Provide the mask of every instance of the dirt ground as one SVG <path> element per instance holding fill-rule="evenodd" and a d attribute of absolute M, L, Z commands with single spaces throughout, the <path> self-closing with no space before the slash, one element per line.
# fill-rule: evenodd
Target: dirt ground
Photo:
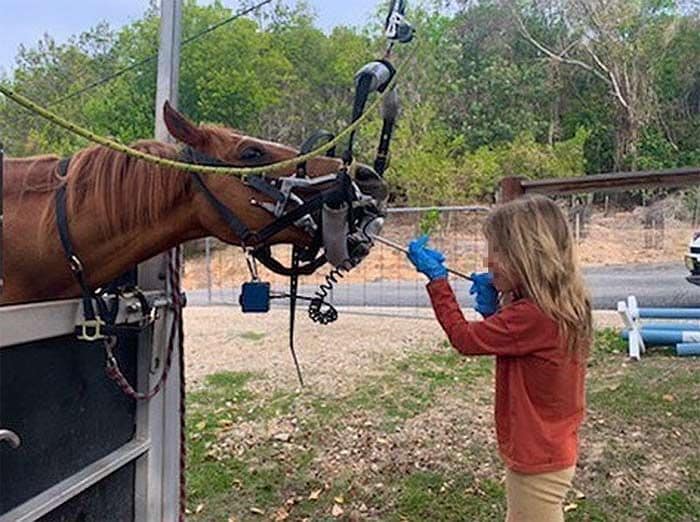
<path fill-rule="evenodd" d="M 266 316 L 245 316 L 233 307 L 195 307 L 185 310 L 188 398 L 188 426 L 190 519 L 203 522 L 256 520 L 309 522 L 313 520 L 376 521 L 470 520 L 487 522 L 504 519 L 503 465 L 498 457 L 493 429 L 493 371 L 491 358 L 465 358 L 452 355 L 430 310 L 421 311 L 421 319 L 359 315 L 367 309 L 341 310 L 339 321 L 327 327 L 316 326 L 300 313 L 296 346 L 307 386 L 300 392 L 288 346 L 287 311 L 275 310 Z M 597 339 L 595 355 L 589 365 L 587 418 L 582 433 L 583 444 L 573 489 L 567 496 L 567 521 L 623 521 L 678 522 L 695 521 L 700 510 L 700 462 L 694 449 L 700 441 L 697 375 L 698 361 L 651 354 L 638 364 L 628 362 L 616 333 L 610 330 Z M 596 328 L 620 327 L 619 320 L 614 312 L 595 313 Z M 374 311 L 416 314 L 416 309 Z"/>
<path fill-rule="evenodd" d="M 326 326 L 313 324 L 302 312 L 297 315 L 296 348 L 307 385 L 319 391 L 335 393 L 385 365 L 389 360 L 403 357 L 418 346 L 444 336 L 431 310 L 420 311 L 421 319 L 399 318 L 365 315 L 369 312 L 417 315 L 416 309 L 360 309 L 341 309 L 338 321 Z M 187 383 L 191 389 L 200 386 L 205 376 L 223 371 L 263 373 L 267 378 L 256 381 L 252 385 L 291 389 L 297 388 L 297 376 L 288 345 L 288 311 L 274 310 L 263 316 L 244 315 L 236 307 L 192 307 L 185 310 L 186 367 Z M 595 312 L 596 325 L 601 328 L 621 325 L 615 312 Z M 476 317 L 475 312 L 465 311 L 467 317 Z"/>

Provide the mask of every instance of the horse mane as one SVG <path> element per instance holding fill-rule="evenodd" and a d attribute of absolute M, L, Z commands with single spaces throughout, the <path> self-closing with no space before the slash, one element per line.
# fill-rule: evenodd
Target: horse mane
<path fill-rule="evenodd" d="M 56 165 L 54 175 L 57 182 L 53 189 L 65 184 L 67 199 L 67 211 L 69 216 L 76 216 L 90 203 L 92 209 L 99 209 L 102 215 L 94 216 L 106 237 L 156 223 L 176 201 L 191 195 L 191 182 L 188 174 L 134 158 L 101 146 L 94 146 L 80 151 L 72 157 L 65 178 L 61 179 Z M 178 154 L 177 146 L 152 140 L 145 140 L 134 143 L 132 147 L 149 154 L 174 160 Z M 52 200 L 46 209 L 42 220 L 46 226 L 55 229 L 56 224 L 55 205 Z"/>

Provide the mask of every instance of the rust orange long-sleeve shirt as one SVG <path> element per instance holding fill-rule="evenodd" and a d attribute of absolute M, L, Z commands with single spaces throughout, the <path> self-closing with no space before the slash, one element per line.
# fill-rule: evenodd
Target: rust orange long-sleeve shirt
<path fill-rule="evenodd" d="M 495 418 L 499 450 L 507 466 L 514 471 L 526 474 L 535 474 L 561 470 L 575 465 L 578 453 L 578 432 L 585 413 L 585 357 L 570 354 L 567 345 L 561 338 L 556 322 L 544 314 L 535 303 L 528 299 L 522 299 L 504 307 L 497 313 L 482 321 L 466 322 L 448 281 L 444 278 L 432 281 L 427 287 L 437 318 L 454 348 L 464 355 L 496 355 Z"/>

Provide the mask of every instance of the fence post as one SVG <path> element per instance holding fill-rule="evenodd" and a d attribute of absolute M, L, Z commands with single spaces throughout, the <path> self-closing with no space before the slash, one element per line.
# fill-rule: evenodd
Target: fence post
<path fill-rule="evenodd" d="M 0 296 L 2 296 L 4 283 L 3 254 L 3 180 L 4 150 L 2 142 L 0 142 Z"/>
<path fill-rule="evenodd" d="M 205 263 L 206 269 L 207 285 L 208 305 L 212 305 L 212 290 L 211 267 L 211 245 L 210 247 L 211 238 L 206 236 L 205 241 Z"/>
<path fill-rule="evenodd" d="M 577 245 L 580 244 L 581 240 L 581 216 L 580 212 L 576 212 L 575 217 L 575 227 L 576 241 Z"/>
<path fill-rule="evenodd" d="M 500 187 L 497 197 L 498 203 L 506 203 L 516 199 L 524 195 L 524 190 L 522 186 L 522 181 L 525 179 L 521 177 L 506 177 L 501 180 Z"/>

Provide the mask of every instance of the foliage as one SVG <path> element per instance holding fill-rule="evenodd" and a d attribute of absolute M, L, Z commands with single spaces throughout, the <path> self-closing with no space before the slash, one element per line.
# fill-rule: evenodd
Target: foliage
<path fill-rule="evenodd" d="M 387 173 L 396 202 L 414 205 L 456 204 L 489 199 L 502 176 L 514 175 L 537 178 L 590 174 L 624 168 L 653 169 L 699 165 L 700 161 L 700 19 L 698 11 L 672 1 L 612 1 L 597 13 L 585 9 L 590 0 L 445 2 L 427 0 L 413 7 L 410 17 L 419 29 L 420 49 L 400 85 L 403 112 L 392 148 L 392 164 Z M 384 44 L 379 30 L 381 13 L 363 28 L 338 27 L 327 34 L 318 28 L 308 4 L 301 2 L 228 23 L 182 47 L 179 107 L 194 120 L 227 124 L 249 133 L 296 145 L 320 127 L 336 132 L 348 122 L 353 100 L 353 75 L 365 62 L 379 56 Z M 79 124 L 127 142 L 153 135 L 158 21 L 157 5 L 152 2 L 141 18 L 118 30 L 101 23 L 59 45 L 47 34 L 34 47 L 21 47 L 10 75 L 0 80 Z M 37 118 L 8 100 L 0 99 L 0 134 L 9 155 L 26 155 L 50 152 L 69 154 L 87 144 L 83 141 Z M 207 5 L 185 0 L 182 37 L 189 38 L 234 13 L 217 0 Z M 618 96 L 604 75 L 548 57 L 532 40 L 573 60 L 590 62 L 593 55 L 603 58 L 612 75 L 628 76 L 630 83 Z M 381 123 L 376 116 L 358 135 L 360 158 L 371 159 Z M 132 69 L 105 83 L 98 81 L 127 67 Z"/>

